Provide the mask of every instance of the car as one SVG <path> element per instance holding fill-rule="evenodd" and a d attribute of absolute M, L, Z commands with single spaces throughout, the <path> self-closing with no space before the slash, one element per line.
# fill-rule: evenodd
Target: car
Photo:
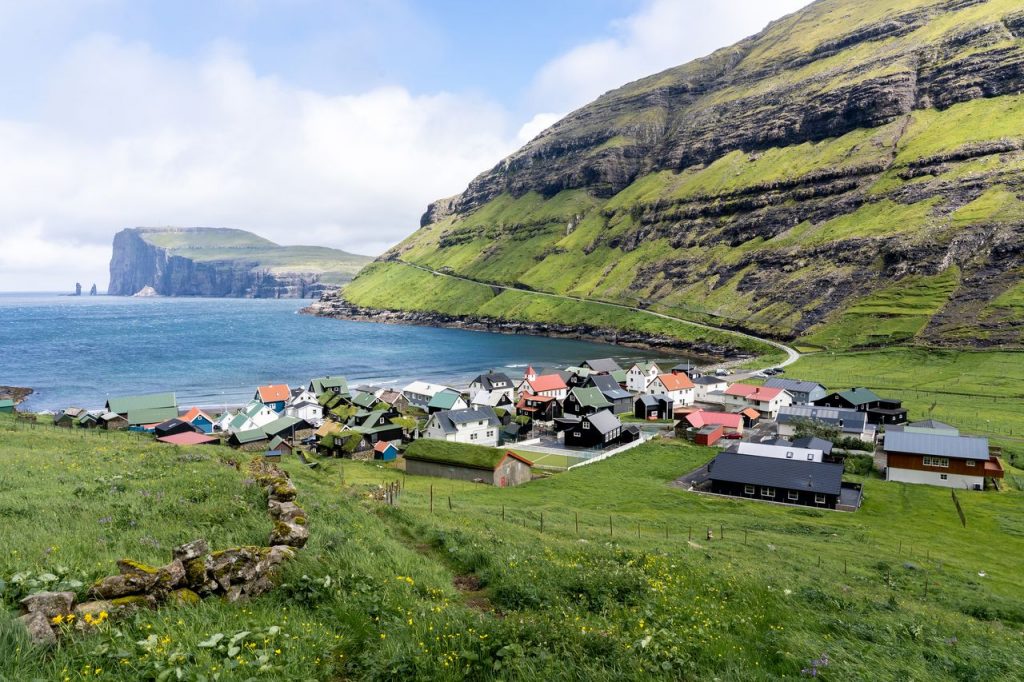
<path fill-rule="evenodd" d="M 729 371 L 725 369 L 716 369 L 714 373 L 716 375 L 714 376 L 722 377 L 729 376 Z"/>
<path fill-rule="evenodd" d="M 725 439 L 734 440 L 738 440 L 742 439 L 742 434 L 735 432 L 731 432 L 723 435 L 722 437 Z"/>
<path fill-rule="evenodd" d="M 785 369 L 780 367 L 781 368 L 775 368 L 775 373 L 778 374 L 783 374 L 785 373 Z"/>
<path fill-rule="evenodd" d="M 764 374 L 766 375 L 773 376 L 777 374 L 777 370 L 773 368 L 771 368 L 764 370 Z"/>

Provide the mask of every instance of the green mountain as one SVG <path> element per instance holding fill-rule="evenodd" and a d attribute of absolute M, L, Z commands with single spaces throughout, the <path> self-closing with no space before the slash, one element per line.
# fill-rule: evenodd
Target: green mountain
<path fill-rule="evenodd" d="M 819 347 L 855 347 L 914 341 L 956 346 L 1019 345 L 1024 329 L 1024 13 L 1018 0 L 821 0 L 729 48 L 614 90 L 569 115 L 471 183 L 463 194 L 431 204 L 418 231 L 387 253 L 344 290 L 349 304 L 366 308 L 432 312 L 458 317 L 559 323 L 591 319 L 583 304 L 482 287 L 412 269 L 399 260 L 483 282 L 623 304 Z M 637 327 L 623 311 L 600 323 Z"/>
<path fill-rule="evenodd" d="M 112 295 L 133 295 L 145 287 L 152 287 L 158 295 L 189 296 L 303 298 L 316 296 L 349 281 L 371 259 L 334 249 L 309 246 L 282 246 L 246 231 L 221 228 L 133 228 L 120 231 L 114 238 L 108 293 Z"/>

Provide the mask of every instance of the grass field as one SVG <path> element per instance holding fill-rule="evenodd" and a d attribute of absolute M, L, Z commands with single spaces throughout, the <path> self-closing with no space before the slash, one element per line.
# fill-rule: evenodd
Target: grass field
<path fill-rule="evenodd" d="M 410 476 L 378 465 L 327 459 L 314 471 L 286 458 L 310 518 L 311 544 L 285 569 L 282 588 L 246 604 L 206 601 L 195 607 L 148 611 L 104 625 L 98 633 L 68 637 L 53 651 L 36 650 L 9 624 L 0 625 L 0 679 L 155 679 L 169 669 L 168 679 L 568 679 L 579 680 L 707 678 L 746 680 L 795 678 L 826 653 L 830 663 L 819 671 L 823 679 L 1013 680 L 1024 662 L 1024 614 L 1018 564 L 1024 550 L 1020 492 L 961 494 L 969 524 L 961 527 L 946 490 L 866 480 L 864 509 L 846 514 L 698 496 L 668 484 L 707 459 L 712 451 L 674 442 L 655 442 L 603 462 L 512 489 Z M 268 529 L 261 496 L 227 460 L 238 454 L 217 448 L 195 452 L 142 444 L 135 436 L 19 429 L 0 418 L 0 511 L 5 519 L 0 565 L 5 608 L 15 604 L 12 574 L 54 572 L 90 583 L 123 555 L 160 563 L 176 543 L 205 535 L 216 545 L 262 542 Z M 216 634 L 257 633 L 252 648 L 233 658 L 198 644 Z M 396 509 L 369 498 L 370 490 L 392 479 L 405 483 Z"/>

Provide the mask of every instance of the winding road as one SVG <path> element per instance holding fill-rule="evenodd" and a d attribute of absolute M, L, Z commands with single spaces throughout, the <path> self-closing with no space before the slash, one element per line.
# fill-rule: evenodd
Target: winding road
<path fill-rule="evenodd" d="M 769 345 L 786 353 L 787 357 L 784 361 L 770 365 L 770 367 L 783 367 L 791 365 L 800 359 L 801 355 L 798 351 L 791 347 L 773 340 L 746 333 L 692 321 L 636 307 L 620 304 L 546 292 L 532 289 L 523 289 L 514 287 L 483 282 L 465 277 L 435 270 L 413 263 L 395 258 L 395 262 L 438 276 L 446 277 L 496 289 L 513 291 L 584 303 L 608 306 L 637 313 L 649 315 L 692 327 L 729 334 Z M 756 372 L 761 370 L 752 370 Z"/>

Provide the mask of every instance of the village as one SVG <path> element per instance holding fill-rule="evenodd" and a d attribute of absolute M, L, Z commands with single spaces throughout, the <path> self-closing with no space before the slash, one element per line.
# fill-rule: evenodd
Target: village
<path fill-rule="evenodd" d="M 538 369 L 528 366 L 520 378 L 489 369 L 461 388 L 416 380 L 400 389 L 366 385 L 351 386 L 343 376 L 316 377 L 303 386 L 269 385 L 255 387 L 251 400 L 239 408 L 214 415 L 198 407 L 180 408 L 174 393 L 109 398 L 101 411 L 69 407 L 52 416 L 55 427 L 133 431 L 152 434 L 158 442 L 180 447 L 223 444 L 276 461 L 290 455 L 313 467 L 321 457 L 374 461 L 417 475 L 472 481 L 503 487 L 521 485 L 539 477 L 598 462 L 655 438 L 678 438 L 713 449 L 706 465 L 680 478 L 681 485 L 692 492 L 843 511 L 856 511 L 864 500 L 860 483 L 844 481 L 844 474 L 864 475 L 874 470 L 889 481 L 976 490 L 998 487 L 1005 472 L 987 438 L 964 435 L 951 425 L 930 419 L 912 421 L 900 401 L 883 397 L 864 387 L 831 389 L 818 383 L 783 377 L 784 368 L 732 375 L 725 369 L 703 372 L 688 361 L 666 369 L 649 360 L 624 368 L 611 358 L 585 360 L 575 367 Z M 14 411 L 13 401 L 0 403 L 0 411 Z"/>

